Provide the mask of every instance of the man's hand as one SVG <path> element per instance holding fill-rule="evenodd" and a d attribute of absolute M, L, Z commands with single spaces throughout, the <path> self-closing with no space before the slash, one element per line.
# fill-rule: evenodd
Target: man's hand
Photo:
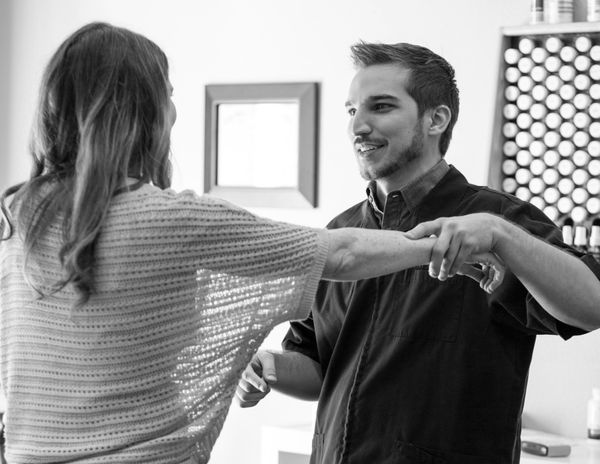
<path fill-rule="evenodd" d="M 236 397 L 240 406 L 244 408 L 254 406 L 264 398 L 270 391 L 270 384 L 277 382 L 274 357 L 269 351 L 259 350 L 254 356 L 244 371 L 236 389 Z"/>
<path fill-rule="evenodd" d="M 503 262 L 493 253 L 496 242 L 494 233 L 497 217 L 486 212 L 457 217 L 443 218 L 421 223 L 405 234 L 409 239 L 417 239 L 434 235 L 437 239 L 432 249 L 429 270 L 430 276 L 443 280 L 456 274 L 466 275 L 477 281 L 486 292 L 490 293 L 501 284 L 505 271 Z M 481 264 L 481 269 L 472 265 Z"/>

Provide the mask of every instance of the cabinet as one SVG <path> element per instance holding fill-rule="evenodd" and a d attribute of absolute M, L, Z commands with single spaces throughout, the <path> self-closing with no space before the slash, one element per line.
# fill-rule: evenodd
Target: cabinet
<path fill-rule="evenodd" d="M 569 216 L 577 224 L 587 225 L 600 214 L 600 22 L 582 22 L 580 23 L 544 24 L 504 28 L 502 32 L 497 94 L 488 182 L 491 187 L 510 193 L 535 205 L 559 225 Z"/>

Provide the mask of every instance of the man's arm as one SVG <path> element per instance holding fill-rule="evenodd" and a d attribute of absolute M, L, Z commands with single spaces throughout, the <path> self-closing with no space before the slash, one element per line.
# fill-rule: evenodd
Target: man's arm
<path fill-rule="evenodd" d="M 589 331 L 600 327 L 600 282 L 597 276 L 578 258 L 534 236 L 522 228 L 498 216 L 485 213 L 479 213 L 459 217 L 443 218 L 420 224 L 407 233 L 410 238 L 426 237 L 434 233 L 438 238 L 433 247 L 430 265 L 430 274 L 443 280 L 454 275 L 465 258 L 474 253 L 493 252 L 501 259 L 509 270 L 520 280 L 530 293 L 547 312 L 560 321 Z"/>
<path fill-rule="evenodd" d="M 307 356 L 293 351 L 268 351 L 262 350 L 257 352 L 243 373 L 236 391 L 236 397 L 241 407 L 251 407 L 255 405 L 270 392 L 271 388 L 282 393 L 304 400 L 317 400 L 321 389 L 322 381 L 322 376 L 319 364 Z"/>

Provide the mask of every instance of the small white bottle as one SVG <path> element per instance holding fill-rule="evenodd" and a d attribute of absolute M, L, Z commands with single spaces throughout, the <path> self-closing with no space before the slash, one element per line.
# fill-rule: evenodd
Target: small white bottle
<path fill-rule="evenodd" d="M 592 391 L 592 398 L 588 401 L 587 416 L 587 420 L 588 438 L 596 439 L 600 439 L 600 387 L 594 387 Z"/>

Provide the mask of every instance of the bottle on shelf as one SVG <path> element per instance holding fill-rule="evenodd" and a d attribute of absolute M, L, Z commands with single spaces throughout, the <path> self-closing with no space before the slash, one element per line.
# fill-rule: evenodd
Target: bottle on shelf
<path fill-rule="evenodd" d="M 589 246 L 588 250 L 599 263 L 600 261 L 600 218 L 595 218 L 592 222 L 590 235 L 589 242 Z"/>
<path fill-rule="evenodd" d="M 563 242 L 567 245 L 573 245 L 573 231 L 574 221 L 570 218 L 566 218 L 564 221 L 562 228 L 562 232 Z"/>
<path fill-rule="evenodd" d="M 573 0 L 548 0 L 547 5 L 547 11 L 544 11 L 544 15 L 549 23 L 567 23 L 573 21 Z"/>
<path fill-rule="evenodd" d="M 530 23 L 535 24 L 542 23 L 544 19 L 544 0 L 531 0 L 530 15 Z M 589 17 L 589 11 L 588 14 Z"/>
<path fill-rule="evenodd" d="M 575 226 L 575 231 L 573 241 L 573 246 L 578 250 L 582 252 L 587 252 L 587 229 L 582 225 Z"/>
<path fill-rule="evenodd" d="M 592 391 L 592 396 L 588 402 L 587 409 L 587 426 L 588 438 L 595 439 L 600 439 L 600 388 L 594 387 Z"/>
<path fill-rule="evenodd" d="M 600 1 L 598 0 L 587 0 L 587 21 L 593 22 L 594 21 L 600 21 Z"/>

